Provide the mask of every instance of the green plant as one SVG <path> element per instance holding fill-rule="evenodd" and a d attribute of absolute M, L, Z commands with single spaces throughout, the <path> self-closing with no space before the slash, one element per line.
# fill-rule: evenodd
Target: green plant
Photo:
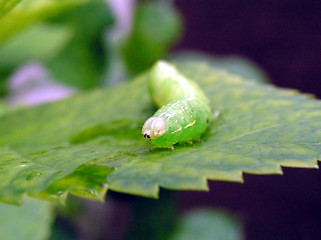
<path fill-rule="evenodd" d="M 123 60 L 126 74 L 135 75 L 130 81 L 110 88 L 101 88 L 104 71 L 113 59 L 103 38 L 105 31 L 110 30 L 114 23 L 113 17 L 107 5 L 100 1 L 44 1 L 41 5 L 31 1 L 0 0 L 0 70 L 1 84 L 5 85 L 11 73 L 28 61 L 37 61 L 45 66 L 53 77 L 62 83 L 84 90 L 67 99 L 34 107 L 21 107 L 15 110 L 3 102 L 0 103 L 0 193 L 2 225 L 0 231 L 8 239 L 47 239 L 50 234 L 50 226 L 57 212 L 48 202 L 65 204 L 68 195 L 104 202 L 107 190 L 145 197 L 158 198 L 160 188 L 175 190 L 193 190 L 208 191 L 208 180 L 243 182 L 243 173 L 260 174 L 282 174 L 281 166 L 317 168 L 317 161 L 321 156 L 320 142 L 321 136 L 321 118 L 320 101 L 294 90 L 280 89 L 267 84 L 265 75 L 244 61 L 237 59 L 223 59 L 189 53 L 173 56 L 173 62 L 184 75 L 198 83 L 210 100 L 213 116 L 210 126 L 202 137 L 203 141 L 194 145 L 178 145 L 174 152 L 164 149 L 151 151 L 141 135 L 141 127 L 145 120 L 156 111 L 148 93 L 147 80 L 150 65 L 167 54 L 173 43 L 180 37 L 182 20 L 172 6 L 159 3 L 146 3 L 138 6 L 132 32 L 120 42 L 117 48 Z M 177 220 L 175 213 L 175 198 L 167 192 L 164 202 L 134 197 L 129 205 L 135 209 L 135 228 L 128 232 L 127 239 L 175 239 L 186 239 L 197 231 L 190 228 L 202 229 L 203 239 L 226 239 L 227 234 L 232 234 L 233 239 L 241 239 L 240 223 L 223 214 L 207 209 Z M 51 237 L 65 234 L 56 226 Z M 139 213 L 151 221 L 140 223 Z M 162 223 L 152 214 L 152 210 L 162 217 Z M 24 205 L 21 209 L 7 204 L 21 205 L 24 200 Z M 19 230 L 12 230 L 14 222 L 19 225 Z M 0 94 L 11 94 L 1 88 Z M 148 21 L 155 16 L 160 16 L 154 21 Z M 155 32 L 157 24 L 162 27 Z M 163 14 L 164 7 L 169 11 Z M 65 218 L 72 219 L 67 213 Z"/>

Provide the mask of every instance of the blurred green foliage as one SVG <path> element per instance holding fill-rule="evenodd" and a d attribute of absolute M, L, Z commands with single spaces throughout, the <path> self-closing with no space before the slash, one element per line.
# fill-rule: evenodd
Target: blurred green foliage
<path fill-rule="evenodd" d="M 60 7 L 55 13 L 48 16 L 42 16 L 44 10 L 48 11 L 47 7 L 36 11 L 41 13 L 42 18 L 35 14 L 29 14 L 23 12 L 26 16 L 19 14 L 17 17 L 8 15 L 8 18 L 15 20 L 18 24 L 22 24 L 22 21 L 27 21 L 33 17 L 36 19 L 26 27 L 18 29 L 12 37 L 7 41 L 3 41 L 0 47 L 0 70 L 4 69 L 12 71 L 24 63 L 31 61 L 37 61 L 42 63 L 48 68 L 51 75 L 57 80 L 69 85 L 83 89 L 99 86 L 101 80 L 103 70 L 106 64 L 107 54 L 104 50 L 104 31 L 113 25 L 113 17 L 107 4 L 103 1 L 94 1 L 86 3 L 80 2 L 64 8 Z M 52 8 L 58 4 L 56 1 L 55 5 L 48 5 Z M 15 30 L 15 25 L 11 27 Z"/>
<path fill-rule="evenodd" d="M 249 60 L 243 57 L 237 56 L 219 56 L 221 57 L 210 55 L 204 53 L 192 51 L 183 51 L 178 53 L 170 55 L 170 59 L 175 61 L 192 63 L 195 62 L 196 64 L 201 61 L 205 62 L 209 64 L 213 67 L 221 70 L 225 70 L 230 73 L 244 78 L 255 82 L 265 84 L 269 82 L 268 78 L 264 71 L 257 65 Z"/>
<path fill-rule="evenodd" d="M 26 30 L 19 33 L 10 41 L 5 42 L 0 49 L 0 64 L 1 68 L 6 69 L 13 69 L 28 61 L 47 61 L 52 58 L 55 58 L 57 55 L 64 47 L 70 39 L 72 35 L 72 33 L 68 27 L 62 26 L 46 23 L 36 24 L 32 26 Z"/>
<path fill-rule="evenodd" d="M 4 102 L 0 101 L 0 116 L 6 113 L 7 113 L 8 109 L 8 107 Z"/>
<path fill-rule="evenodd" d="M 104 45 L 104 32 L 113 25 L 113 18 L 108 6 L 105 2 L 99 2 L 84 5 L 78 8 L 70 10 L 56 16 L 51 22 L 70 27 L 74 33 L 72 38 L 58 56 L 47 63 L 47 66 L 55 78 L 67 84 L 84 89 L 95 87 L 101 84 L 103 70 L 106 65 L 108 54 L 105 50 Z"/>
<path fill-rule="evenodd" d="M 55 16 L 55 15 L 65 11 L 71 9 L 81 6 L 81 5 L 90 3 L 92 1 L 86 0 L 46 0 L 42 1 L 28 0 L 24 0 L 10 12 L 6 15 L 0 19 L 0 46 L 6 41 L 12 40 L 15 35 L 28 28 L 34 24 L 46 21 L 48 19 Z M 101 0 L 95 0 L 92 2 L 97 2 Z M 8 0 L 13 1 L 15 0 Z"/>
<path fill-rule="evenodd" d="M 51 225 L 53 220 L 52 206 L 47 202 L 42 201 L 29 198 L 25 198 L 24 201 L 23 206 L 20 207 L 7 205 L 0 202 L 0 229 L 1 239 L 8 240 L 46 240 L 50 234 Z"/>
<path fill-rule="evenodd" d="M 0 0 L 0 18 L 1 18 L 9 12 L 18 4 L 22 1 L 20 0 Z"/>
<path fill-rule="evenodd" d="M 129 35 L 120 45 L 120 49 L 125 65 L 130 73 L 135 74 L 142 72 L 148 68 L 157 60 L 166 56 L 171 46 L 179 40 L 183 29 L 182 20 L 178 13 L 169 2 L 161 1 L 153 1 L 144 3 L 138 6 L 135 12 L 134 20 L 131 33 Z"/>
<path fill-rule="evenodd" d="M 101 0 L 92 1 L 84 0 L 77 1 L 73 0 L 35 2 L 31 0 L 25 0 L 0 20 L 0 72 L 10 73 L 23 64 L 32 61 L 40 62 L 47 67 L 52 77 L 56 80 L 80 89 L 86 89 L 101 86 L 103 82 L 105 71 L 113 60 L 114 55 L 110 54 L 110 47 L 109 34 L 115 23 L 114 18 L 106 2 Z M 132 31 L 116 43 L 116 50 L 121 57 L 129 74 L 136 74 L 146 69 L 159 58 L 166 56 L 169 49 L 178 39 L 182 30 L 182 22 L 180 16 L 169 2 L 152 1 L 145 3 L 138 4 L 134 15 Z M 5 86 L 4 80 L 10 75 L 1 75 L 0 81 Z M 5 5 L 12 4 L 16 1 L 11 0 Z"/>
<path fill-rule="evenodd" d="M 6 95 L 8 91 L 7 82 L 7 80 L 10 74 L 10 71 L 9 71 L 5 69 L 0 69 L 0 98 Z"/>
<path fill-rule="evenodd" d="M 241 225 L 239 221 L 235 218 L 228 214 L 221 211 L 216 211 L 212 209 L 206 208 L 208 209 L 195 209 L 189 212 L 183 216 L 177 229 L 175 233 L 169 240 L 193 240 L 197 239 L 204 240 L 239 240 L 243 239 Z"/>

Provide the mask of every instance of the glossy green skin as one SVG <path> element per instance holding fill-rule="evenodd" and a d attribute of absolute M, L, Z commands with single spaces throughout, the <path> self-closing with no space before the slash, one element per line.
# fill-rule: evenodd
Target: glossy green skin
<path fill-rule="evenodd" d="M 148 82 L 150 95 L 154 102 L 159 108 L 169 103 L 182 98 L 189 97 L 194 97 L 205 103 L 209 104 L 210 103 L 208 99 L 204 93 L 196 83 L 192 80 L 188 79 L 179 72 L 178 72 L 174 66 L 168 63 L 163 61 L 158 61 L 151 70 L 149 80 Z"/>
<path fill-rule="evenodd" d="M 155 139 L 151 140 L 152 145 L 156 147 L 170 148 L 173 145 L 177 143 L 183 143 L 195 140 L 199 140 L 201 136 L 207 128 L 210 120 L 211 112 L 209 106 L 203 102 L 198 100 L 195 98 L 183 98 L 172 102 L 166 105 L 161 108 L 155 113 L 153 117 L 161 117 L 167 120 L 168 128 L 166 132 L 161 136 Z"/>
<path fill-rule="evenodd" d="M 153 147 L 170 148 L 177 143 L 184 143 L 200 139 L 201 135 L 205 132 L 211 119 L 211 111 L 208 98 L 206 96 L 197 84 L 191 80 L 188 79 L 178 72 L 174 66 L 164 61 L 158 61 L 151 71 L 149 81 L 149 89 L 151 97 L 155 103 L 155 104 L 161 108 L 152 116 L 164 118 L 167 122 L 168 127 L 165 133 L 157 138 L 153 139 L 149 139 Z"/>

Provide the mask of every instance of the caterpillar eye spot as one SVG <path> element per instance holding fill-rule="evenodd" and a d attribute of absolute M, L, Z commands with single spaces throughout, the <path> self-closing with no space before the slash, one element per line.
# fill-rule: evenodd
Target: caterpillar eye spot
<path fill-rule="evenodd" d="M 150 134 L 146 133 L 143 133 L 144 138 L 151 139 L 151 138 Z"/>

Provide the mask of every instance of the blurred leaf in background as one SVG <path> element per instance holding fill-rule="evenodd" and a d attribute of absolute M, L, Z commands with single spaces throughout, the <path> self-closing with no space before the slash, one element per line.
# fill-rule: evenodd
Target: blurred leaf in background
<path fill-rule="evenodd" d="M 220 211 L 216 211 L 212 209 L 194 209 L 183 216 L 177 229 L 176 232 L 169 240 L 194 240 L 198 239 L 203 240 L 243 240 L 243 235 L 241 225 L 237 219 L 230 215 L 224 212 Z"/>
<path fill-rule="evenodd" d="M 184 51 L 177 53 L 173 54 L 169 57 L 173 60 L 181 62 L 187 62 L 191 63 L 195 62 L 196 63 L 202 61 L 207 63 L 213 67 L 221 70 L 223 69 L 232 74 L 237 75 L 246 79 L 254 81 L 257 83 L 268 83 L 269 81 L 268 77 L 262 69 L 258 65 L 246 58 L 238 56 L 215 56 L 204 53 L 192 51 Z"/>
<path fill-rule="evenodd" d="M 182 33 L 183 25 L 181 17 L 172 5 L 170 1 L 152 1 L 143 3 L 137 6 L 134 16 L 132 30 L 128 37 L 124 39 L 122 43 L 120 43 L 120 52 L 127 70 L 132 74 L 140 73 L 148 68 L 157 60 L 166 56 L 169 50 L 179 39 Z"/>
<path fill-rule="evenodd" d="M 18 4 L 22 1 L 20 0 L 0 0 L 0 19 L 9 12 Z"/>
<path fill-rule="evenodd" d="M 35 1 L 27 0 L 18 5 L 15 9 L 0 20 L 0 72 L 12 72 L 26 62 L 35 61 L 42 63 L 48 68 L 53 78 L 77 88 L 85 89 L 99 85 L 101 80 L 106 61 L 106 53 L 103 46 L 104 31 L 113 24 L 113 16 L 106 2 L 104 1 L 75 1 L 71 0 L 57 1 L 45 1 L 40 3 Z"/>
<path fill-rule="evenodd" d="M 86 0 L 78 1 L 72 0 L 36 2 L 32 0 L 24 0 L 0 20 L 0 72 L 11 72 L 23 64 L 32 61 L 40 62 L 47 68 L 53 79 L 79 89 L 86 89 L 96 87 L 102 84 L 104 77 L 114 70 L 114 65 L 108 66 L 119 59 L 125 65 L 121 68 L 117 81 L 123 76 L 137 74 L 149 67 L 158 59 L 166 56 L 170 48 L 180 38 L 182 30 L 182 20 L 170 1 L 166 2 L 156 1 L 138 3 L 134 14 L 132 30 L 129 34 L 114 42 L 106 40 L 114 24 L 114 18 L 107 3 L 103 1 L 90 1 Z M 8 74 L 2 77 L 7 78 Z"/>
<path fill-rule="evenodd" d="M 4 102 L 0 101 L 0 116 L 5 113 L 7 112 L 8 108 L 8 107 Z"/>
<path fill-rule="evenodd" d="M 106 61 L 108 53 L 105 52 L 104 43 L 104 33 L 107 28 L 111 26 L 113 22 L 113 18 L 108 5 L 104 2 L 93 2 L 68 11 L 55 17 L 56 18 L 51 21 L 57 24 L 69 26 L 73 30 L 74 34 L 71 40 L 59 55 L 47 63 L 49 69 L 55 78 L 67 84 L 83 89 L 95 87 L 101 84 L 103 71 L 107 63 Z"/>
<path fill-rule="evenodd" d="M 1 69 L 1 66 L 0 68 L 0 98 L 1 98 L 5 95 L 7 94 L 8 90 L 7 83 L 7 79 L 10 74 L 10 71 L 9 71 L 5 69 Z"/>
<path fill-rule="evenodd" d="M 0 203 L 0 229 L 1 239 L 8 240 L 46 240 L 50 234 L 51 225 L 53 220 L 53 216 L 52 207 L 50 203 L 43 201 L 29 198 L 25 198 L 22 206 L 18 207 Z"/>
<path fill-rule="evenodd" d="M 47 61 L 57 56 L 57 55 L 64 47 L 70 40 L 72 36 L 72 31 L 68 27 L 45 23 L 43 23 L 34 25 L 18 34 L 10 41 L 5 42 L 0 49 L 0 64 L 1 68 L 10 69 L 17 67 L 26 62 L 31 61 Z"/>
<path fill-rule="evenodd" d="M 11 40 L 14 35 L 31 26 L 36 23 L 42 22 L 49 18 L 53 17 L 58 14 L 67 10 L 75 8 L 81 5 L 90 3 L 89 0 L 49 0 L 42 1 L 28 0 L 24 0 L 14 8 L 11 12 L 7 13 L 4 17 L 0 18 L 0 46 L 6 41 Z"/>

